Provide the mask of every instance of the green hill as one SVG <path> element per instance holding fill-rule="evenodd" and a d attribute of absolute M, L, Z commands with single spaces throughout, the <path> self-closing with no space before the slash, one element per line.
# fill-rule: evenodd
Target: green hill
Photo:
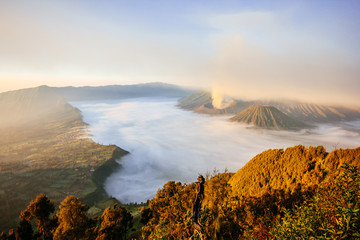
<path fill-rule="evenodd" d="M 239 122 L 253 125 L 257 127 L 270 129 L 285 130 L 296 130 L 308 127 L 310 127 L 304 124 L 289 117 L 274 107 L 270 106 L 253 105 L 244 110 L 230 119 L 230 121 Z"/>

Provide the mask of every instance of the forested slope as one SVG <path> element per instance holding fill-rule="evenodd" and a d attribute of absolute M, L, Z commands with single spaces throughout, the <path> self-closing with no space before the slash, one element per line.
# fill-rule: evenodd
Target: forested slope
<path fill-rule="evenodd" d="M 208 174 L 205 183 L 205 196 L 200 214 L 200 221 L 203 226 L 201 237 L 208 239 L 352 239 L 360 237 L 360 171 L 358 167 L 360 160 L 360 148 L 352 149 L 337 149 L 328 154 L 322 146 L 314 147 L 305 147 L 301 145 L 285 149 L 268 150 L 256 156 L 244 167 L 234 174 L 229 172 Z M 195 196 L 195 183 L 187 184 L 170 181 L 164 185 L 141 211 L 141 225 L 133 229 L 132 217 L 126 209 L 116 205 L 106 209 L 99 218 L 90 217 L 86 206 L 73 196 L 69 196 L 60 204 L 60 208 L 56 212 L 54 203 L 44 195 L 39 195 L 20 215 L 21 221 L 16 229 L 9 231 L 9 238 L 3 233 L 0 239 L 12 239 L 16 236 L 37 237 L 44 237 L 51 239 L 201 239 L 195 230 L 191 220 L 192 207 Z M 36 228 L 31 227 L 31 223 L 36 223 Z"/>
<path fill-rule="evenodd" d="M 360 147 L 355 149 L 337 149 L 328 154 L 323 146 L 313 147 L 305 147 L 300 145 L 285 149 L 271 149 L 257 155 L 242 168 L 230 179 L 229 184 L 232 186 L 233 192 L 236 196 L 259 196 L 271 189 L 281 189 L 293 191 L 299 184 L 306 186 L 318 185 L 325 180 L 327 175 L 333 175 L 337 173 L 344 162 L 356 166 L 360 166 Z"/>
<path fill-rule="evenodd" d="M 314 147 L 306 147 L 299 145 L 292 148 L 268 150 L 256 156 L 245 166 L 235 174 L 229 173 L 216 173 L 208 177 L 205 186 L 205 197 L 200 215 L 200 221 L 204 227 L 203 232 L 207 239 L 294 239 L 299 235 L 305 239 L 312 237 L 319 239 L 326 237 L 338 238 L 342 236 L 355 237 L 360 235 L 360 171 L 355 167 L 360 165 L 360 148 L 354 149 L 337 149 L 328 154 L 322 146 Z M 151 199 L 148 207 L 143 209 L 143 220 L 144 226 L 142 230 L 143 239 L 180 239 L 192 237 L 200 239 L 191 223 L 192 200 L 195 196 L 195 184 L 190 185 L 172 182 L 168 182 L 163 188 L 159 190 L 155 198 Z M 340 217 L 337 221 L 329 219 L 329 214 Z M 286 221 L 291 221 L 297 228 L 293 228 Z M 344 219 L 350 224 L 347 228 Z M 321 229 L 323 222 L 325 227 Z"/>

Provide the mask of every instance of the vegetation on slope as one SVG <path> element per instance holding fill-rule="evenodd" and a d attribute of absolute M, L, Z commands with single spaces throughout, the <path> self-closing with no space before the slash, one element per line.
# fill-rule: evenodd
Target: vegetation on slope
<path fill-rule="evenodd" d="M 359 170 L 356 166 L 360 165 L 360 148 L 354 149 L 338 149 L 328 154 L 323 147 L 310 147 L 296 146 L 285 150 L 269 150 L 258 155 L 236 174 L 227 173 L 215 174 L 211 177 L 208 176 L 205 185 L 205 196 L 200 221 L 204 226 L 204 232 L 208 239 L 297 239 L 296 234 L 300 231 L 306 238 L 313 236 L 320 238 L 324 236 L 333 237 L 346 236 L 350 238 L 358 236 L 360 227 L 359 217 L 360 205 Z M 195 233 L 190 221 L 192 202 L 195 196 L 194 184 L 189 185 L 172 182 L 168 182 L 149 203 L 149 207 L 142 209 L 143 233 L 143 239 L 181 239 L 186 238 L 201 239 Z M 336 217 L 325 221 L 321 220 L 330 216 Z M 343 168 L 348 162 L 354 166 Z M 320 204 L 321 199 L 325 199 L 324 204 Z M 309 229 L 308 223 L 312 224 Z"/>
<path fill-rule="evenodd" d="M 20 222 L 16 229 L 11 229 L 7 234 L 4 232 L 0 234 L 0 240 L 11 239 L 22 239 L 26 240 L 37 239 L 57 240 L 68 239 L 100 240 L 113 239 L 125 240 L 132 227 L 133 219 L 129 211 L 124 207 L 116 204 L 112 206 L 107 207 L 99 218 L 92 218 L 88 216 L 87 211 L 88 207 L 77 198 L 73 196 L 66 197 L 59 205 L 59 209 L 55 214 L 55 203 L 43 194 L 39 194 L 19 216 Z M 34 231 L 33 226 L 36 226 Z"/>
<path fill-rule="evenodd" d="M 326 185 L 320 189 L 314 197 L 308 200 L 306 204 L 297 207 L 290 211 L 285 211 L 283 219 L 277 221 L 270 234 L 273 239 L 308 239 L 312 238 L 317 239 L 360 239 L 360 178 L 359 171 L 357 167 L 345 164 L 343 166 L 344 170 L 334 183 Z"/>
<path fill-rule="evenodd" d="M 309 127 L 309 126 L 293 119 L 289 117 L 274 107 L 271 106 L 253 105 L 242 111 L 230 119 L 230 121 L 239 122 L 253 125 L 257 127 L 270 129 L 283 130 L 297 130 Z"/>
<path fill-rule="evenodd" d="M 16 225 L 18 221 L 17 217 L 20 210 L 24 208 L 26 203 L 40 193 L 45 193 L 57 204 L 68 195 L 73 195 L 81 199 L 87 204 L 92 205 L 107 199 L 103 186 L 106 177 L 119 167 L 115 160 L 128 153 L 114 145 L 104 146 L 96 143 L 89 139 L 86 130 L 86 125 L 83 121 L 79 110 L 66 103 L 70 100 L 119 99 L 131 97 L 160 96 L 167 97 L 179 97 L 187 94 L 191 91 L 172 85 L 157 83 L 123 86 L 83 87 L 77 88 L 72 87 L 54 88 L 45 86 L 0 93 L 0 136 L 0 187 L 0 231 Z"/>
<path fill-rule="evenodd" d="M 28 202 L 38 194 L 45 193 L 58 203 L 68 195 L 73 195 L 84 200 L 88 205 L 107 198 L 102 188 L 104 177 L 110 175 L 116 168 L 115 160 L 128 153 L 114 145 L 104 146 L 96 143 L 87 137 L 86 124 L 82 122 L 80 111 L 64 101 L 49 88 L 44 86 L 32 89 L 10 92 L 0 95 L 1 100 L 0 109 L 2 116 L 17 116 L 12 123 L 4 122 L 0 126 L 0 175 L 0 222 L 1 230 L 7 229 L 17 224 L 19 211 L 24 208 Z M 103 167 L 112 163 L 111 169 Z"/>
<path fill-rule="evenodd" d="M 225 172 L 208 177 L 205 186 L 205 197 L 200 215 L 200 221 L 204 227 L 204 233 L 207 239 L 233 239 L 268 236 L 270 227 L 275 220 L 281 216 L 283 208 L 287 209 L 291 209 L 297 204 L 304 202 L 305 198 L 313 196 L 314 189 L 298 189 L 292 193 L 285 191 L 270 191 L 260 197 L 242 197 L 240 198 L 232 197 L 231 186 L 227 183 L 233 174 Z M 151 199 L 147 208 L 143 208 L 142 213 L 142 221 L 144 225 L 142 229 L 142 239 L 183 239 L 193 237 L 196 239 L 200 239 L 198 235 L 194 231 L 191 219 L 192 202 L 196 196 L 194 183 L 189 185 L 172 182 L 168 182 L 158 193 L 155 198 Z"/>
<path fill-rule="evenodd" d="M 84 137 L 84 124 L 78 111 L 59 98 L 50 93 L 48 101 L 40 102 L 46 94 L 46 86 L 27 95 L 33 104 L 23 106 L 16 105 L 27 100 L 14 101 L 12 107 L 14 114 L 26 112 L 40 113 L 26 120 L 27 116 L 23 114 L 14 123 L 5 121 L 7 127 L 0 129 L 2 135 L 0 163 L 0 200 L 1 226 L 3 230 L 8 229 L 16 223 L 17 228 L 9 233 L 9 238 L 2 234 L 0 239 L 30 239 L 34 238 L 53 239 L 93 239 L 125 238 L 131 223 L 130 216 L 120 207 L 112 207 L 103 212 L 100 220 L 90 216 L 90 211 L 86 213 L 87 207 L 79 199 L 93 203 L 102 193 L 98 191 L 106 173 L 113 168 L 116 158 L 127 153 L 115 146 L 101 146 Z M 327 154 L 323 147 L 309 147 L 298 146 L 284 150 L 269 150 L 257 156 L 236 174 L 226 172 L 207 177 L 205 188 L 205 198 L 200 216 L 207 239 L 227 239 L 254 238 L 261 239 L 306 236 L 338 238 L 342 237 L 350 239 L 359 236 L 359 175 L 360 149 L 339 149 Z M 195 196 L 194 185 L 168 182 L 142 211 L 141 221 L 144 225 L 140 234 L 132 236 L 139 238 L 152 239 L 176 239 L 193 236 L 196 240 L 190 220 L 192 202 Z M 59 211 L 54 215 L 54 204 L 42 194 L 20 215 L 20 222 L 15 221 L 15 217 L 36 194 L 44 192 L 58 203 L 65 198 Z M 101 216 L 101 210 L 92 208 L 91 216 Z M 40 111 L 31 110 L 32 105 L 39 107 Z M 36 210 L 44 208 L 45 213 Z M 346 163 L 354 165 L 346 168 Z M 41 116 L 41 122 L 35 116 Z M 120 219 L 129 219 L 124 222 Z"/>
<path fill-rule="evenodd" d="M 204 227 L 203 232 L 207 239 L 326 239 L 352 239 L 360 237 L 360 172 L 358 167 L 360 163 L 360 149 L 338 149 L 328 154 L 322 146 L 306 148 L 302 146 L 297 146 L 284 150 L 269 150 L 256 156 L 249 164 L 250 167 L 245 167 L 235 174 L 226 172 L 206 176 L 205 197 L 200 215 L 200 221 Z M 127 210 L 118 206 L 112 206 L 103 211 L 100 218 L 93 218 L 88 215 L 87 207 L 74 196 L 67 197 L 60 205 L 60 209 L 54 215 L 54 204 L 44 195 L 39 195 L 20 215 L 20 222 L 17 228 L 1 235 L 0 239 L 30 239 L 34 237 L 48 239 L 125 239 L 133 225 L 131 216 Z M 191 219 L 192 204 L 195 197 L 195 183 L 185 184 L 170 181 L 164 185 L 141 211 L 141 230 L 131 233 L 129 239 L 200 239 L 199 235 L 194 231 Z M 242 182 L 248 190 L 234 183 L 240 181 L 239 172 L 244 175 L 243 171 L 255 171 L 255 182 L 262 178 L 262 173 L 269 172 L 270 181 L 260 189 L 246 181 Z M 312 182 L 291 181 L 284 185 L 285 177 L 291 170 L 295 179 L 308 177 Z M 319 177 L 316 172 L 328 173 Z M 322 168 L 317 168 L 317 163 L 324 164 Z M 263 165 L 255 166 L 263 161 Z M 297 161 L 296 167 L 291 167 Z"/>
<path fill-rule="evenodd" d="M 343 164 L 346 163 L 356 166 L 360 166 L 360 147 L 355 149 L 337 149 L 328 154 L 323 146 L 313 147 L 306 147 L 299 145 L 285 149 L 271 149 L 259 154 L 252 159 L 231 178 L 229 182 L 232 187 L 234 195 L 239 196 L 259 196 L 272 189 L 281 189 L 293 191 L 298 185 L 309 186 L 318 185 L 324 181 L 328 175 L 336 175 Z"/>

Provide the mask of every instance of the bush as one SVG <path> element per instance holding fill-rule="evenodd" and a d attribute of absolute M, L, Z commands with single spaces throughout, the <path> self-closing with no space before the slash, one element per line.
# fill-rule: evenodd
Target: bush
<path fill-rule="evenodd" d="M 304 239 L 313 238 L 326 239 L 330 238 L 337 239 L 349 239 L 360 238 L 360 178 L 359 171 L 357 167 L 344 164 L 342 169 L 344 170 L 334 183 L 328 183 L 327 186 L 320 189 L 314 198 L 309 201 L 304 205 L 292 211 L 287 211 L 283 219 L 276 225 L 271 233 L 274 239 Z"/>

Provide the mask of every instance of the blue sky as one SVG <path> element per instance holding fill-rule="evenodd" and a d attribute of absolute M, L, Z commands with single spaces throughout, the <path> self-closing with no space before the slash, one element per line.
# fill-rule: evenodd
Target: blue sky
<path fill-rule="evenodd" d="M 246 98 L 294 98 L 327 103 L 359 103 L 359 91 L 360 35 L 359 20 L 360 1 L 207 1 L 50 1 L 41 0 L 29 1 L 0 1 L 0 92 L 9 90 L 46 84 L 51 86 L 125 84 L 159 81 L 189 86 L 217 89 L 227 95 Z"/>

